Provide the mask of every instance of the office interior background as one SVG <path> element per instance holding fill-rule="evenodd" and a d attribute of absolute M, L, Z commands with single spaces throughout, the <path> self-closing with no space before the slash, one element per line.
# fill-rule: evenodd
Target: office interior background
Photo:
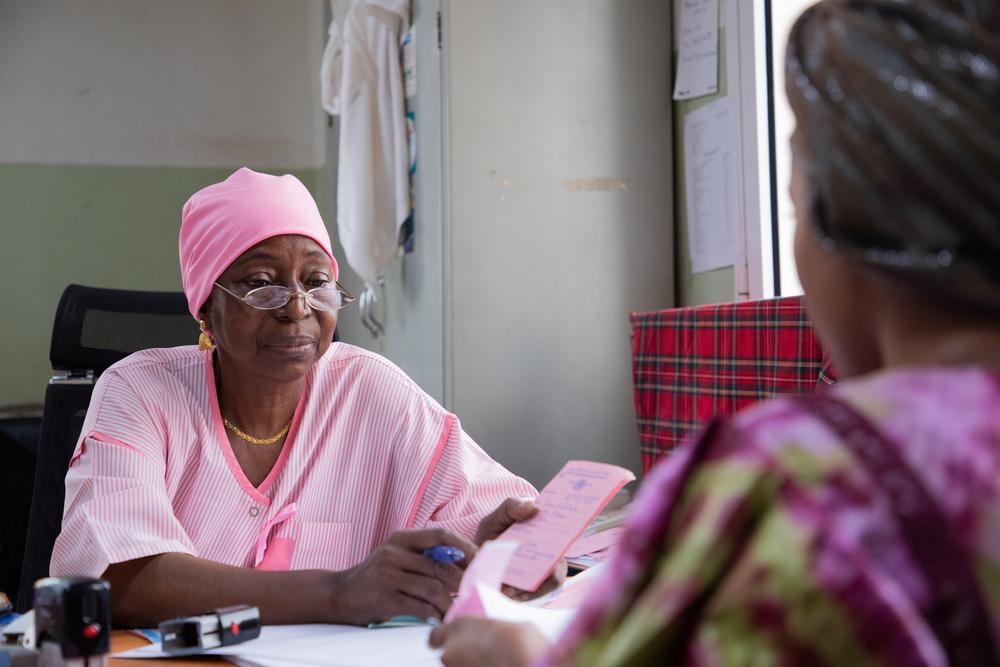
<path fill-rule="evenodd" d="M 569 457 L 596 458 L 638 468 L 631 390 L 629 312 L 795 293 L 794 272 L 773 257 L 786 236 L 774 232 L 775 210 L 787 219 L 786 187 L 767 182 L 771 165 L 787 170 L 784 137 L 789 130 L 780 81 L 771 76 L 767 49 L 778 62 L 784 45 L 767 40 L 771 32 L 782 34 L 803 3 L 720 2 L 719 94 L 679 103 L 670 98 L 677 43 L 670 3 L 638 0 L 512 2 L 413 0 L 412 15 L 417 58 L 414 109 L 419 166 L 415 178 L 415 249 L 389 264 L 378 312 L 386 332 L 376 339 L 362 325 L 358 308 L 343 311 L 338 329 L 342 340 L 384 353 L 461 419 L 471 434 L 500 461 L 538 484 Z M 2 0 L 0 9 L 0 197 L 5 205 L 1 259 L 22 286 L 3 298 L 14 319 L 2 334 L 7 357 L 0 406 L 7 417 L 38 415 L 50 370 L 48 346 L 58 295 L 70 283 L 125 289 L 179 291 L 176 237 L 180 207 L 191 193 L 242 166 L 299 176 L 319 202 L 336 247 L 337 121 L 320 106 L 319 68 L 331 11 L 326 1 L 118 1 Z M 721 97 L 731 98 L 739 116 L 741 254 L 732 268 L 692 272 L 684 196 L 683 122 L 688 113 Z M 345 285 L 358 292 L 362 286 L 341 254 Z"/>

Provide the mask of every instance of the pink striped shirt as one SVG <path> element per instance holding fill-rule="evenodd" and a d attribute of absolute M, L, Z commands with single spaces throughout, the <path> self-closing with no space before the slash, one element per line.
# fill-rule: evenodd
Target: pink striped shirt
<path fill-rule="evenodd" d="M 471 538 L 480 520 L 509 496 L 536 496 L 535 488 L 494 461 L 463 431 L 456 417 L 442 408 L 391 362 L 371 352 L 336 342 L 310 371 L 282 452 L 268 477 L 256 488 L 248 481 L 232 452 L 220 418 L 210 355 L 190 346 L 137 352 L 112 367 L 100 377 L 67 476 L 62 532 L 54 545 L 51 574 L 100 576 L 110 564 L 167 552 L 179 552 L 235 566 L 281 569 L 327 568 L 338 571 L 363 561 L 393 530 L 437 526 Z"/>

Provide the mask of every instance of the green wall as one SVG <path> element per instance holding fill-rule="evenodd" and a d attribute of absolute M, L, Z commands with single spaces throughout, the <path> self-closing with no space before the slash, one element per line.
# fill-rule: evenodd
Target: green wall
<path fill-rule="evenodd" d="M 3 352 L 3 375 L 0 381 L 0 408 L 15 405 L 41 404 L 51 369 L 48 355 L 53 319 L 62 290 L 70 283 L 125 289 L 179 291 L 181 287 L 178 263 L 177 240 L 181 206 L 192 193 L 204 186 L 224 179 L 237 168 L 183 168 L 0 164 L 0 263 L 8 279 L 1 301 L 7 318 L 0 332 L 0 348 Z M 326 168 L 298 170 L 261 167 L 261 171 L 296 174 L 313 193 L 323 211 L 327 210 Z"/>
<path fill-rule="evenodd" d="M 684 156 L 684 122 L 687 114 L 727 94 L 728 86 L 726 67 L 726 30 L 720 27 L 719 36 L 719 90 L 717 94 L 674 103 L 674 122 L 675 206 L 677 235 L 675 244 L 677 297 L 678 306 L 684 306 L 733 301 L 735 297 L 735 275 L 732 266 L 699 273 L 692 273 L 686 205 L 686 168 Z M 674 55 L 674 72 L 676 68 L 677 51 Z"/>

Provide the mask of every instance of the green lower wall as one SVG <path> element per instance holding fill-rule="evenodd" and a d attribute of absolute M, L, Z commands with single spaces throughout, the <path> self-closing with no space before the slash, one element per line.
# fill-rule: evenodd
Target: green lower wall
<path fill-rule="evenodd" d="M 54 313 L 62 290 L 70 283 L 125 289 L 180 291 L 177 243 L 181 207 L 190 195 L 201 187 L 225 179 L 235 168 L 175 168 L 2 164 L 0 170 L 0 265 L 8 279 L 0 301 L 7 316 L 5 326 L 0 327 L 0 348 L 3 352 L 3 371 L 0 377 L 0 407 L 41 403 L 51 370 L 48 355 Z M 295 173 L 313 193 L 323 211 L 327 210 L 326 169 L 289 170 L 278 168 L 260 168 L 271 173 Z"/>

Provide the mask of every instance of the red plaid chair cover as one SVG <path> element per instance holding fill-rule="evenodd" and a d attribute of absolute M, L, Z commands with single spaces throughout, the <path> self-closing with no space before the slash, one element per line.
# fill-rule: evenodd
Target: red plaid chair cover
<path fill-rule="evenodd" d="M 820 385 L 832 383 L 832 373 L 798 296 L 765 300 L 681 308 L 647 313 L 632 313 L 634 395 L 644 468 L 647 472 L 658 460 L 678 446 L 689 432 L 714 417 L 730 414 L 755 401 L 779 394 L 800 394 L 814 392 Z"/>

